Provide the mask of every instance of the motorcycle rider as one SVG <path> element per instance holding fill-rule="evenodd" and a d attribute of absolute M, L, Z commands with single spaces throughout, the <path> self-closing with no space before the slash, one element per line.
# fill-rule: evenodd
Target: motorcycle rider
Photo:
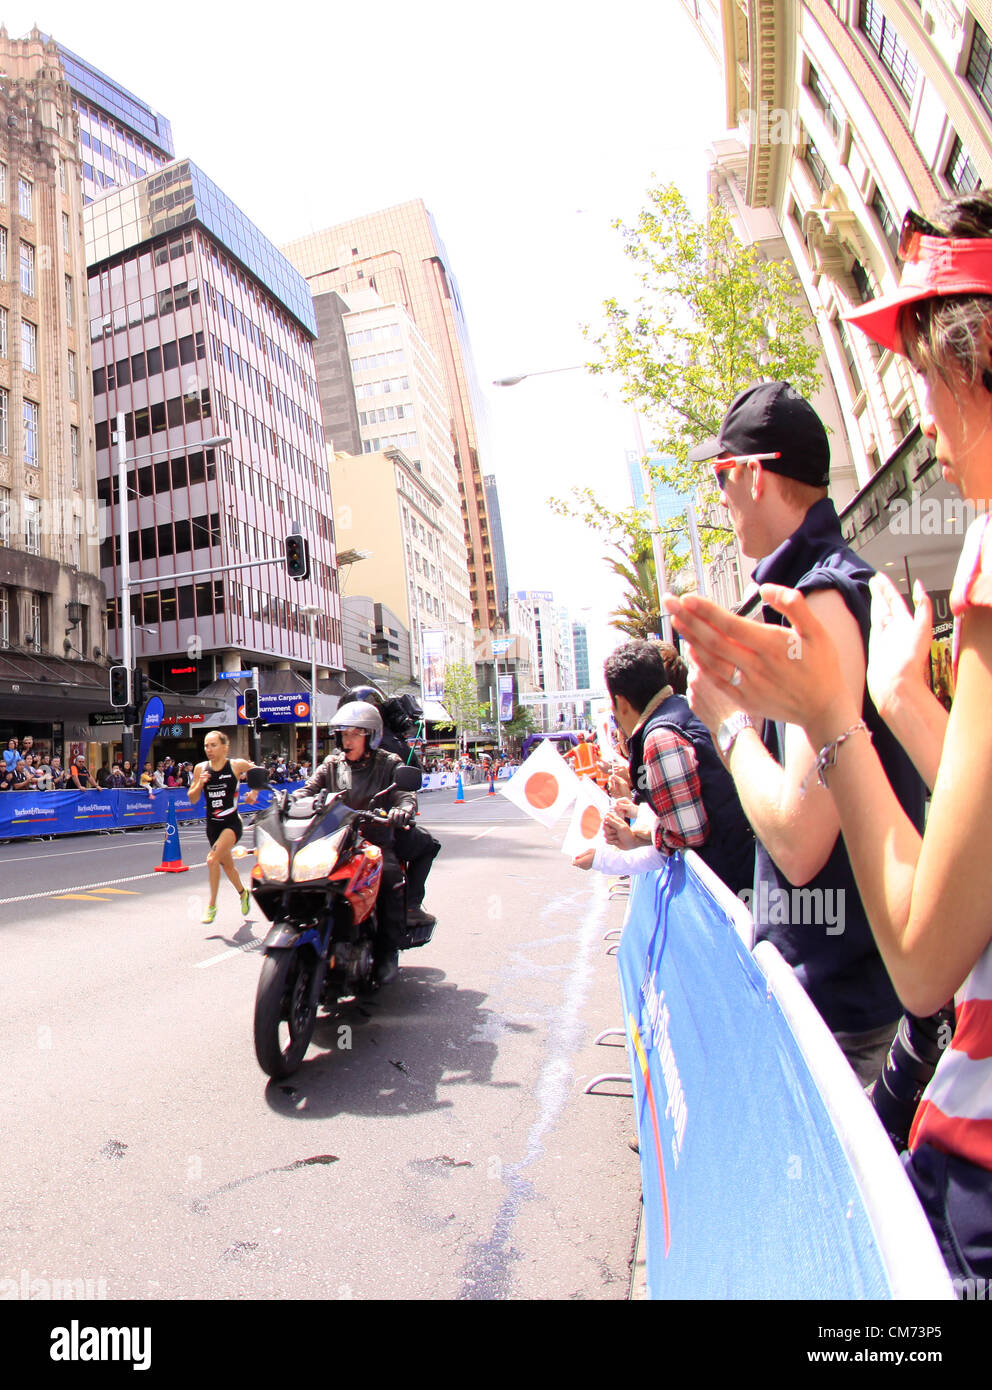
<path fill-rule="evenodd" d="M 397 831 L 394 840 L 396 855 L 405 868 L 406 880 L 407 928 L 434 927 L 437 918 L 425 911 L 423 904 L 427 879 L 434 860 L 441 850 L 441 843 L 422 826 L 412 823 L 408 829 Z M 386 700 L 378 690 L 370 686 L 358 686 L 346 691 L 340 700 L 338 710 L 355 701 L 367 702 L 380 712 L 384 724 L 380 747 L 400 758 L 402 762 L 422 772 L 423 767 L 415 751 L 403 736 L 415 726 L 415 721 L 406 705 L 409 697 L 396 697 Z"/>
<path fill-rule="evenodd" d="M 341 793 L 344 804 L 354 810 L 366 810 L 378 794 L 392 785 L 400 759 L 380 746 L 383 738 L 383 720 L 378 710 L 368 702 L 354 701 L 341 706 L 329 722 L 337 745 L 298 794 L 312 796 L 322 790 Z M 377 902 L 378 925 L 375 952 L 375 981 L 380 987 L 393 981 L 398 973 L 398 950 L 406 934 L 404 872 L 394 847 L 394 835 L 409 825 L 416 809 L 415 793 L 394 788 L 389 797 L 375 801 L 375 809 L 388 810 L 389 825 L 367 824 L 362 833 L 383 852 L 383 875 Z"/>

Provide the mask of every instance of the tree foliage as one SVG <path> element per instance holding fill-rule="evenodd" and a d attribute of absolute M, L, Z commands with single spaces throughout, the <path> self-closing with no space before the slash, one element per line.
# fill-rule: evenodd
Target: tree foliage
<path fill-rule="evenodd" d="M 649 202 L 631 228 L 615 222 L 624 239 L 626 254 L 636 263 L 642 291 L 629 310 L 613 298 L 604 302 L 605 328 L 594 340 L 600 358 L 588 365 L 592 373 L 607 373 L 620 382 L 622 396 L 646 421 L 651 433 L 651 451 L 672 461 L 651 467 L 651 476 L 690 499 L 697 495 L 703 515 L 716 498 L 711 465 L 690 463 L 687 456 L 694 445 L 717 433 L 728 405 L 741 390 L 762 379 L 789 381 L 807 398 L 819 388 L 818 341 L 810 312 L 792 270 L 737 240 L 730 217 L 716 200 L 711 201 L 706 222 L 697 222 L 674 184 L 648 190 Z M 550 505 L 560 515 L 576 517 L 603 534 L 634 563 L 642 552 L 640 537 L 655 530 L 651 516 L 635 508 L 613 513 L 587 489 L 574 489 L 571 502 L 552 498 Z M 666 576 L 670 582 L 685 567 L 687 523 L 684 515 L 667 523 L 663 532 Z M 700 524 L 704 555 L 730 536 L 727 527 Z"/>
<path fill-rule="evenodd" d="M 472 666 L 463 662 L 451 662 L 445 668 L 444 705 L 450 717 L 450 722 L 439 727 L 455 729 L 457 740 L 463 743 L 466 734 L 478 732 L 480 723 L 489 713 L 489 705 L 479 701 L 475 672 Z"/>

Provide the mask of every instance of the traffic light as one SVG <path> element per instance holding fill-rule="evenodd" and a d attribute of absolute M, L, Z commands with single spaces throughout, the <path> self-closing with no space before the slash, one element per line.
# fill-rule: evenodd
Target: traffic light
<path fill-rule="evenodd" d="M 142 708 L 148 695 L 148 677 L 140 669 L 135 668 L 133 675 L 133 705 L 139 710 Z"/>
<path fill-rule="evenodd" d="M 298 581 L 302 581 L 309 577 L 310 570 L 309 547 L 307 539 L 302 534 L 292 533 L 285 538 L 285 551 L 286 569 L 288 576 Z"/>
<path fill-rule="evenodd" d="M 243 693 L 244 705 L 244 716 L 246 720 L 253 721 L 260 718 L 259 691 L 257 687 L 247 687 Z"/>
<path fill-rule="evenodd" d="M 112 707 L 124 709 L 130 702 L 130 673 L 127 667 L 122 665 L 117 665 L 110 668 L 110 702 Z"/>

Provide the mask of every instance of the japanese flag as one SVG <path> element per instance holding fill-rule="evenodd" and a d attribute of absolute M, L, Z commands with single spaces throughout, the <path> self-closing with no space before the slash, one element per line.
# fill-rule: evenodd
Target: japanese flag
<path fill-rule="evenodd" d="M 499 792 L 550 830 L 575 798 L 579 790 L 580 780 L 553 746 L 550 740 L 543 740 L 510 779 L 497 787 Z"/>
<path fill-rule="evenodd" d="M 563 854 L 573 857 L 588 849 L 598 848 L 606 844 L 603 835 L 603 819 L 610 808 L 610 798 L 590 778 L 581 779 L 570 824 L 561 848 Z"/>

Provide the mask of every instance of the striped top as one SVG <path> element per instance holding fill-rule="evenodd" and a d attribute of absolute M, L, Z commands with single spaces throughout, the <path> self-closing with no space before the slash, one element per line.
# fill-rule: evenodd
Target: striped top
<path fill-rule="evenodd" d="M 910 1137 L 910 1150 L 926 1144 L 992 1171 L 992 945 L 991 941 L 955 995 L 956 1025 L 952 1045 L 945 1050 L 917 1111 Z M 968 528 L 951 595 L 951 609 L 957 620 L 969 606 L 992 606 L 992 516 L 981 515 Z M 954 666 L 956 675 L 961 625 L 955 623 Z"/>

